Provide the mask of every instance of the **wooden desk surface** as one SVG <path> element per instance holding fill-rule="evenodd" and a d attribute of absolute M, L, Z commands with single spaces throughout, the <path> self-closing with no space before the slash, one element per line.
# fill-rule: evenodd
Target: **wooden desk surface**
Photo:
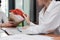
<path fill-rule="evenodd" d="M 44 36 L 47 36 L 54 37 L 54 40 L 60 40 L 60 35 L 50 34 L 48 34 Z"/>
<path fill-rule="evenodd" d="M 56 37 L 60 37 L 60 35 L 52 34 L 46 34 L 48 35 L 44 35 L 47 36 Z"/>

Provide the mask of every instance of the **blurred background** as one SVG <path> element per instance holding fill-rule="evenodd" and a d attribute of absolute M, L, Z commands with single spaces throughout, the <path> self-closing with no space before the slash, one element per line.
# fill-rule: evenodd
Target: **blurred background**
<path fill-rule="evenodd" d="M 2 6 L 1 7 L 3 12 L 5 13 L 8 18 L 9 16 L 9 10 L 19 8 L 19 9 L 23 9 L 24 12 L 30 16 L 30 19 L 33 23 L 38 24 L 39 24 L 39 13 L 42 8 L 42 6 L 39 6 L 37 2 L 37 0 L 0 0 L 2 1 L 1 4 Z M 23 26 L 27 24 L 25 21 L 23 22 L 18 26 Z M 58 1 L 60 0 L 55 0 Z"/>

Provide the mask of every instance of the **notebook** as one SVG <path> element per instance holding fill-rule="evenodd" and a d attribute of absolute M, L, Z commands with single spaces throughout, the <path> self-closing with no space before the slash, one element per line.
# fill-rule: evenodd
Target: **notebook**
<path fill-rule="evenodd" d="M 53 37 L 45 36 L 39 35 L 41 36 L 37 35 L 34 35 L 34 36 L 22 34 L 16 34 L 18 35 L 13 35 L 5 37 L 0 38 L 0 40 L 53 40 Z"/>
<path fill-rule="evenodd" d="M 4 30 L 9 34 L 12 35 L 16 34 L 20 34 L 21 32 L 16 28 L 1 28 Z"/>
<path fill-rule="evenodd" d="M 0 29 L 0 37 L 4 37 L 8 36 L 4 31 Z"/>

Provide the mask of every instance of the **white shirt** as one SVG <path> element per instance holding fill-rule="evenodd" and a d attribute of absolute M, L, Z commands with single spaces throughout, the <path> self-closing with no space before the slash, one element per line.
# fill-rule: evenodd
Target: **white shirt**
<path fill-rule="evenodd" d="M 46 33 L 46 34 L 51 32 L 48 32 L 49 30 L 54 30 L 60 26 L 60 2 L 59 1 L 52 1 L 45 12 L 45 13 L 44 13 L 44 8 L 41 10 L 39 14 L 39 25 L 35 25 L 35 24 L 33 24 L 32 22 L 30 23 L 31 26 L 25 30 L 23 30 L 23 33 L 26 33 L 26 34 L 38 34 L 38 33 Z M 43 14 L 45 14 L 43 15 Z"/>
<path fill-rule="evenodd" d="M 0 9 L 0 22 L 1 24 L 3 20 L 4 23 L 8 22 L 8 17 L 4 14 L 6 13 L 3 13 Z"/>

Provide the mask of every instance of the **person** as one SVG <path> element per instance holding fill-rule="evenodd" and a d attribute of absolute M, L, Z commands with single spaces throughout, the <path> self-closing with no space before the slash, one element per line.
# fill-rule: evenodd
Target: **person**
<path fill-rule="evenodd" d="M 2 11 L 1 6 L 1 0 L 0 2 L 0 28 L 5 27 L 9 27 L 13 26 L 13 22 L 9 21 L 8 18 L 4 12 Z"/>
<path fill-rule="evenodd" d="M 60 25 L 60 2 L 59 1 L 51 0 L 37 0 L 37 1 L 41 7 L 42 5 L 43 7 L 39 14 L 39 25 L 33 24 L 35 23 L 30 22 L 30 19 L 28 15 L 26 16 L 24 15 L 26 22 L 31 26 L 26 26 L 21 29 L 22 33 L 31 34 L 41 34 L 42 33 L 47 34 L 55 31 Z"/>
<path fill-rule="evenodd" d="M 59 17 L 60 17 L 60 14 L 59 13 L 60 13 L 59 9 L 60 10 L 60 2 L 59 1 L 55 1 L 55 0 L 37 0 L 38 4 L 41 6 L 43 6 L 42 10 L 40 11 L 40 13 L 39 13 L 39 25 L 37 25 L 31 22 L 30 22 L 30 19 L 28 15 L 27 16 L 24 14 L 23 15 L 27 23 L 29 24 L 30 26 L 25 26 L 21 28 L 20 31 L 22 31 L 23 33 L 26 33 L 26 34 L 48 34 L 48 33 L 51 33 L 54 32 L 56 29 L 58 29 L 60 25 L 60 18 Z M 12 19 L 16 19 L 17 20 L 16 17 L 14 15 Z M 19 20 L 18 20 L 18 23 L 19 23 Z M 15 14 L 14 14 L 15 15 Z M 11 16 L 12 17 L 12 16 Z"/>

